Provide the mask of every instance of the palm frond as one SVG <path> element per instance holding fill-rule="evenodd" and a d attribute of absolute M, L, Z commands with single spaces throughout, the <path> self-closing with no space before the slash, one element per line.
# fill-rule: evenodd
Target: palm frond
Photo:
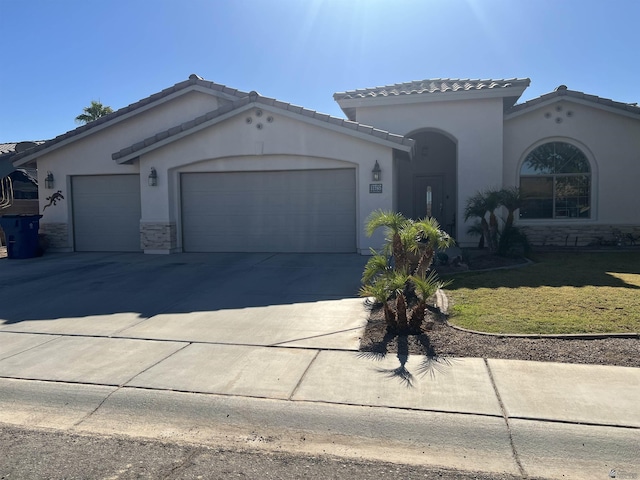
<path fill-rule="evenodd" d="M 372 255 L 368 260 L 365 266 L 362 277 L 362 283 L 365 284 L 371 283 L 376 277 L 389 273 L 391 270 L 388 260 L 388 256 L 377 253 L 375 250 L 371 249 Z"/>
<path fill-rule="evenodd" d="M 366 232 L 369 237 L 380 227 L 385 227 L 393 233 L 399 232 L 406 222 L 408 220 L 401 213 L 378 209 L 372 212 L 368 217 L 366 221 Z"/>
<path fill-rule="evenodd" d="M 435 271 L 431 271 L 424 279 L 415 275 L 410 278 L 415 288 L 416 292 L 423 301 L 435 294 L 437 290 L 445 287 L 451 284 L 451 280 L 444 281 L 440 279 Z"/>

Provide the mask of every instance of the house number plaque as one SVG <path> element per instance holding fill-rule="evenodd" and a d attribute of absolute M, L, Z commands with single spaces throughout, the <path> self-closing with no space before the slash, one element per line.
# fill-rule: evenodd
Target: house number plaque
<path fill-rule="evenodd" d="M 369 187 L 369 193 L 383 193 L 383 185 L 381 184 L 370 184 Z"/>

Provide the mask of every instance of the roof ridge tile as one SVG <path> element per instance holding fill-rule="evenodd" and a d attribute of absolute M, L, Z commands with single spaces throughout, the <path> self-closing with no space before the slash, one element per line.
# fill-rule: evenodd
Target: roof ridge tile
<path fill-rule="evenodd" d="M 444 93 L 449 91 L 470 90 L 499 89 L 513 87 L 528 86 L 531 80 L 527 78 L 520 79 L 516 78 L 508 79 L 468 79 L 436 78 L 432 79 L 416 80 L 390 85 L 350 90 L 334 93 L 334 99 L 338 101 L 343 99 L 364 98 L 369 98 L 407 95 Z"/>

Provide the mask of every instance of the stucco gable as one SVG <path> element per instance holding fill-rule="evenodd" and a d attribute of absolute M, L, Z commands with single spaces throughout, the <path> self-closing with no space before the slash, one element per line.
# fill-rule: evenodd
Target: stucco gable
<path fill-rule="evenodd" d="M 530 79 L 502 79 L 498 80 L 490 79 L 483 80 L 475 79 L 444 79 L 440 78 L 407 82 L 378 87 L 359 89 L 334 93 L 334 99 L 350 119 L 354 120 L 356 116 L 355 109 L 358 107 L 421 102 L 453 100 L 459 100 L 471 98 L 489 98 L 500 97 L 504 98 L 504 109 L 511 107 L 530 84 Z"/>
<path fill-rule="evenodd" d="M 271 98 L 262 96 L 253 91 L 245 96 L 197 118 L 180 124 L 149 137 L 112 154 L 112 158 L 119 163 L 129 162 L 137 157 L 192 134 L 215 125 L 251 109 L 258 107 L 267 112 L 277 113 L 301 121 L 313 124 L 368 141 L 380 144 L 403 151 L 410 152 L 414 144 L 414 140 L 369 126 L 325 114 Z"/>
<path fill-rule="evenodd" d="M 102 130 L 106 128 L 156 106 L 193 91 L 197 91 L 216 96 L 224 103 L 231 103 L 239 98 L 246 97 L 248 93 L 209 81 L 207 81 L 195 74 L 191 74 L 188 79 L 142 99 L 105 116 L 74 129 L 45 142 L 13 156 L 12 161 L 17 168 L 44 154 Z"/>
<path fill-rule="evenodd" d="M 505 120 L 517 117 L 523 114 L 531 112 L 562 100 L 565 100 L 604 110 L 613 113 L 622 115 L 640 120 L 640 107 L 635 103 L 631 104 L 617 101 L 588 94 L 583 92 L 570 90 L 565 86 L 561 85 L 553 92 L 548 93 L 536 98 L 514 106 L 507 111 L 505 116 Z"/>

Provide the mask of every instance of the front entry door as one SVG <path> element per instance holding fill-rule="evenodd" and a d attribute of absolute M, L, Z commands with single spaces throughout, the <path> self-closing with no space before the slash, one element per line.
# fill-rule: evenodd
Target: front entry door
<path fill-rule="evenodd" d="M 433 217 L 439 222 L 442 227 L 446 227 L 445 216 L 445 206 L 443 192 L 443 176 L 414 176 L 413 214 L 413 218 L 423 218 L 428 216 Z"/>

